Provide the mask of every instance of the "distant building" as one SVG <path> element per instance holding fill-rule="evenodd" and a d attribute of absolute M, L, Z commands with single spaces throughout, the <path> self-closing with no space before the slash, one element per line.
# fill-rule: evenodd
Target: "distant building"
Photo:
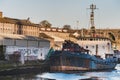
<path fill-rule="evenodd" d="M 113 40 L 114 44 L 113 43 L 114 48 L 119 49 L 120 51 L 120 29 L 96 29 L 93 27 L 90 29 L 84 29 L 82 28 L 78 30 L 79 29 L 74 30 L 76 29 L 68 29 L 53 27 L 47 27 L 41 26 L 38 24 L 32 23 L 30 20 L 30 18 L 26 19 L 18 19 L 6 17 L 3 17 L 3 15 L 1 11 L 0 14 L 0 33 L 9 34 L 16 34 L 21 35 L 32 36 L 46 38 L 44 39 L 50 40 L 51 43 L 50 44 L 51 46 L 49 47 L 53 47 L 57 46 L 58 48 L 60 45 L 58 46 L 58 42 L 54 41 L 56 40 L 55 37 L 61 38 L 65 40 L 67 39 L 68 41 L 69 39 L 76 42 L 76 39 L 71 36 L 80 36 L 84 37 L 85 36 L 90 37 L 90 35 L 97 37 L 103 36 L 106 37 L 106 36 L 112 40 Z M 91 35 L 90 32 L 93 32 Z M 45 36 L 46 34 L 47 36 L 47 37 Z M 93 33 L 95 32 L 96 34 Z M 98 35 L 99 34 L 101 35 Z"/>
<path fill-rule="evenodd" d="M 35 24 L 30 22 L 29 18 L 27 19 L 23 19 L 25 20 L 11 18 L 5 17 L 4 18 L 1 11 L 0 13 L 0 31 L 1 33 L 12 34 L 18 34 L 23 35 L 34 36 L 38 37 L 39 35 L 39 25 Z"/>

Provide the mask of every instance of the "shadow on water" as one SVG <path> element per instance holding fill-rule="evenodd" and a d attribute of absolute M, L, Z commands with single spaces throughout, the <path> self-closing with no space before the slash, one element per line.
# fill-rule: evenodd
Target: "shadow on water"
<path fill-rule="evenodd" d="M 119 66 L 116 70 L 104 71 L 100 71 L 96 72 L 98 71 L 92 72 L 86 72 L 72 73 L 48 73 L 50 72 L 42 73 L 33 73 L 35 72 L 26 74 L 13 75 L 3 76 L 5 75 L 1 76 L 0 75 L 0 80 L 120 80 L 119 77 L 120 79 L 120 68 Z"/>

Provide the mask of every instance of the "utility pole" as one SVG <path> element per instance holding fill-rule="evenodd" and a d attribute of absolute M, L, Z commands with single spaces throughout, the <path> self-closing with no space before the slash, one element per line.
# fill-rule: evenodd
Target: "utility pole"
<path fill-rule="evenodd" d="M 79 25 L 79 21 L 77 19 L 76 23 L 77 29 L 78 30 Z"/>

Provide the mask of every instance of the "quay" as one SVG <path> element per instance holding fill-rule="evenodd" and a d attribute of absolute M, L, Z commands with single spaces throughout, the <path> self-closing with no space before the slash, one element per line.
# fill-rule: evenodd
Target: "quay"
<path fill-rule="evenodd" d="M 12 63 L 14 62 L 11 63 L 7 61 L 8 62 L 2 61 L 4 62 L 0 62 L 0 76 L 11 75 L 27 74 L 28 73 L 36 73 L 49 72 L 50 71 L 48 66 L 49 65 L 45 63 L 40 61 L 28 61 L 23 65 L 21 65 L 21 63 L 16 62 L 18 63 Z"/>

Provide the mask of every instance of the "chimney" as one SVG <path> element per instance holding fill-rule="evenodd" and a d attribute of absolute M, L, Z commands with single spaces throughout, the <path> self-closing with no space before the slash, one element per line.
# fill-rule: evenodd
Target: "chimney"
<path fill-rule="evenodd" d="M 1 11 L 0 13 L 0 18 L 2 18 L 3 17 L 3 13 Z"/>

